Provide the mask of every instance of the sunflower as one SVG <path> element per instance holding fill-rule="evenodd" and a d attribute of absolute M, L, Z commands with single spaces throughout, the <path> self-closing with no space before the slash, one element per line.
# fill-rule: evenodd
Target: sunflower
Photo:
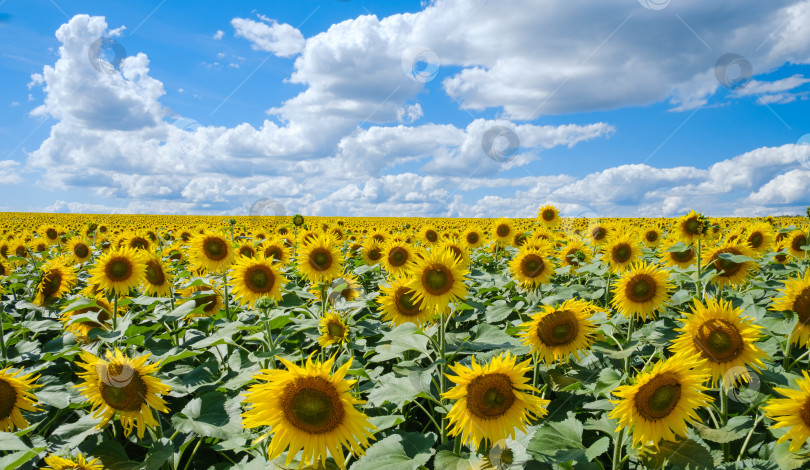
<path fill-rule="evenodd" d="M 633 265 L 622 274 L 617 284 L 612 291 L 614 295 L 611 303 L 623 316 L 628 317 L 636 315 L 641 319 L 653 318 L 658 310 L 662 309 L 670 299 L 674 285 L 668 280 L 669 274 L 666 270 L 644 262 L 640 262 Z"/>
<path fill-rule="evenodd" d="M 43 386 L 32 383 L 40 376 L 33 377 L 33 374 L 21 375 L 21 370 L 14 372 L 8 367 L 0 371 L 0 431 L 13 432 L 15 428 L 24 429 L 28 427 L 29 423 L 21 414 L 21 410 L 33 412 L 40 411 L 35 405 L 37 399 L 30 390 Z"/>
<path fill-rule="evenodd" d="M 754 222 L 747 225 L 746 230 L 747 234 L 744 240 L 754 253 L 760 256 L 771 248 L 775 237 L 771 225 L 766 222 Z"/>
<path fill-rule="evenodd" d="M 300 214 L 295 214 L 292 219 L 292 223 L 295 227 L 299 227 L 303 225 L 304 225 L 305 222 L 304 217 Z"/>
<path fill-rule="evenodd" d="M 77 263 L 81 263 L 90 259 L 92 255 L 92 250 L 88 242 L 80 238 L 75 238 L 69 242 L 67 248 L 67 252 L 71 255 L 73 260 Z"/>
<path fill-rule="evenodd" d="M 463 240 L 466 244 L 468 248 L 472 249 L 480 247 L 484 242 L 484 236 L 482 231 L 475 227 L 467 228 L 462 235 Z"/>
<path fill-rule="evenodd" d="M 641 251 L 638 246 L 638 244 L 629 233 L 624 233 L 611 238 L 608 242 L 605 249 L 605 256 L 612 272 L 620 272 L 626 269 L 640 257 Z"/>
<path fill-rule="evenodd" d="M 493 239 L 495 240 L 498 245 L 508 245 L 510 242 L 514 233 L 514 229 L 510 221 L 505 218 L 500 218 L 493 223 L 492 230 Z"/>
<path fill-rule="evenodd" d="M 451 251 L 462 267 L 468 267 L 471 261 L 470 255 L 467 251 L 466 246 L 461 243 L 457 238 L 448 238 L 439 244 L 438 248 Z"/>
<path fill-rule="evenodd" d="M 340 297 L 347 302 L 353 301 L 364 295 L 365 291 L 357 276 L 350 272 L 343 274 L 333 280 L 329 290 L 327 301 L 333 306 Z M 310 293 L 318 297 L 321 295 L 319 286 L 313 285 L 310 289 Z"/>
<path fill-rule="evenodd" d="M 370 266 L 373 266 L 382 262 L 385 255 L 383 245 L 379 241 L 369 238 L 363 245 L 361 249 L 361 253 L 364 263 Z"/>
<path fill-rule="evenodd" d="M 136 231 L 121 238 L 123 239 L 125 245 L 133 249 L 139 250 L 143 250 L 148 252 L 152 250 L 151 242 L 148 236 L 140 231 Z"/>
<path fill-rule="evenodd" d="M 675 223 L 674 231 L 682 242 L 689 244 L 694 241 L 702 239 L 706 236 L 710 224 L 707 218 L 702 214 L 692 210 L 687 214 L 679 218 Z"/>
<path fill-rule="evenodd" d="M 703 392 L 708 388 L 703 384 L 709 379 L 708 375 L 695 371 L 705 364 L 705 360 L 696 357 L 688 358 L 677 356 L 664 361 L 658 361 L 649 372 L 642 372 L 636 376 L 634 384 L 619 386 L 611 392 L 618 399 L 610 401 L 616 406 L 609 414 L 610 418 L 618 420 L 619 424 L 615 431 L 625 428 L 631 429 L 633 445 L 653 445 L 656 449 L 661 440 L 674 441 L 677 436 L 686 437 L 687 425 L 700 419 L 696 413 L 697 409 L 708 405 L 714 400 Z"/>
<path fill-rule="evenodd" d="M 789 251 L 786 244 L 783 240 L 782 242 L 775 243 L 774 254 L 773 259 L 780 264 L 786 265 L 790 259 Z"/>
<path fill-rule="evenodd" d="M 264 256 L 268 260 L 272 259 L 272 263 L 277 263 L 284 265 L 290 261 L 290 251 L 283 239 L 276 237 L 264 241 L 259 245 L 258 249 Z"/>
<path fill-rule="evenodd" d="M 525 289 L 534 290 L 541 284 L 548 283 L 554 268 L 552 261 L 548 257 L 548 251 L 534 248 L 524 249 L 520 250 L 516 256 L 510 261 L 510 269 L 513 276 Z"/>
<path fill-rule="evenodd" d="M 586 248 L 583 242 L 573 239 L 569 239 L 565 245 L 561 247 L 560 254 L 560 258 L 563 266 L 569 266 L 572 273 L 577 269 L 587 264 L 591 261 L 590 249 Z"/>
<path fill-rule="evenodd" d="M 74 334 L 77 340 L 82 343 L 87 343 L 92 341 L 89 336 L 90 331 L 95 328 L 105 330 L 109 330 L 111 314 L 113 307 L 100 295 L 92 299 L 90 304 L 71 311 L 65 311 L 61 313 L 60 318 L 66 330 Z M 97 321 L 88 320 L 82 321 L 73 321 L 74 316 L 86 315 L 97 311 L 96 318 Z"/>
<path fill-rule="evenodd" d="M 34 300 L 34 304 L 41 305 L 51 304 L 55 299 L 62 298 L 78 281 L 77 277 L 71 262 L 66 256 L 53 258 L 41 267 L 42 275 L 36 289 L 37 293 Z"/>
<path fill-rule="evenodd" d="M 593 337 L 597 328 L 590 319 L 594 311 L 598 310 L 595 306 L 583 300 L 571 299 L 556 307 L 546 305 L 543 310 L 531 316 L 532 320 L 521 325 L 524 344 L 531 346 L 533 351 L 538 353 L 548 365 L 558 360 L 567 361 L 571 353 L 578 361 L 580 352 L 586 351 L 593 341 Z"/>
<path fill-rule="evenodd" d="M 194 267 L 206 270 L 213 273 L 229 266 L 234 258 L 235 252 L 230 243 L 225 237 L 207 230 L 190 240 L 189 257 L 190 261 Z"/>
<path fill-rule="evenodd" d="M 332 344 L 344 344 L 348 339 L 349 327 L 346 321 L 340 314 L 335 312 L 334 309 L 330 309 L 330 312 L 326 313 L 319 321 L 319 327 L 321 334 L 317 342 L 324 348 Z"/>
<path fill-rule="evenodd" d="M 438 230 L 434 227 L 430 225 L 426 225 L 428 226 L 423 227 L 421 231 L 421 238 L 427 245 L 431 245 L 436 243 L 439 241 L 440 237 Z"/>
<path fill-rule="evenodd" d="M 283 358 L 278 358 L 288 370 L 264 369 L 252 377 L 263 382 L 250 386 L 244 395 L 249 409 L 242 413 L 244 429 L 269 426 L 270 431 L 258 438 L 254 443 L 274 434 L 268 448 L 268 459 L 272 461 L 288 449 L 285 465 L 289 465 L 302 449 L 301 465 L 325 466 L 328 452 L 340 468 L 345 469 L 344 446 L 355 456 L 364 454 L 364 449 L 373 438 L 372 431 L 377 428 L 370 423 L 366 415 L 357 410 L 355 406 L 364 402 L 353 397 L 350 391 L 356 380 L 346 380 L 345 376 L 352 364 L 351 358 L 332 375 L 330 371 L 334 363 L 334 357 L 324 362 L 313 362 L 310 356 L 304 367 L 300 367 Z"/>
<path fill-rule="evenodd" d="M 298 269 L 303 277 L 314 283 L 330 283 L 334 278 L 339 276 L 342 270 L 343 256 L 339 250 L 331 237 L 325 234 L 319 234 L 311 243 L 300 250 L 298 256 Z"/>
<path fill-rule="evenodd" d="M 438 312 L 447 308 L 450 302 L 456 302 L 466 295 L 468 289 L 464 283 L 465 277 L 469 272 L 461 266 L 450 250 L 439 250 L 434 252 L 426 253 L 423 258 L 416 258 L 409 273 L 410 279 L 406 285 L 415 292 L 414 299 L 424 304 L 426 309 Z"/>
<path fill-rule="evenodd" d="M 167 270 L 159 257 L 151 253 L 144 255 L 144 259 L 146 267 L 142 283 L 142 287 L 147 294 L 152 296 L 164 298 L 172 297 L 171 289 L 173 284 L 173 275 Z"/>
<path fill-rule="evenodd" d="M 202 312 L 198 314 L 190 315 L 190 317 L 199 316 L 211 316 L 217 314 L 220 310 L 224 308 L 224 303 L 222 295 L 218 290 L 211 286 L 204 284 L 186 288 L 180 291 L 180 296 L 184 298 L 189 298 L 194 301 L 195 305 L 194 309 L 202 307 Z"/>
<path fill-rule="evenodd" d="M 803 377 L 796 381 L 796 389 L 776 387 L 774 390 L 787 398 L 769 398 L 763 409 L 765 416 L 775 421 L 770 427 L 771 429 L 788 428 L 787 432 L 778 439 L 778 444 L 790 439 L 791 441 L 789 448 L 790 452 L 798 452 L 810 437 L 810 376 L 807 371 L 802 371 Z"/>
<path fill-rule="evenodd" d="M 86 351 L 82 351 L 80 356 L 84 363 L 77 363 L 84 371 L 77 374 L 85 382 L 75 385 L 91 404 L 94 418 L 103 418 L 97 427 L 99 430 L 118 414 L 125 436 L 129 436 L 133 427 L 137 427 L 137 438 L 143 438 L 146 426 L 153 429 L 159 425 L 153 414 L 152 409 L 167 413 L 166 401 L 159 397 L 168 393 L 172 388 L 152 375 L 160 369 L 159 363 L 147 364 L 149 353 L 134 359 L 125 356 L 116 348 L 114 352 L 108 350 L 104 360 Z"/>
<path fill-rule="evenodd" d="M 610 228 L 606 225 L 597 220 L 598 221 L 591 222 L 588 227 L 586 232 L 587 236 L 590 241 L 591 245 L 600 246 L 607 242 L 610 232 Z"/>
<path fill-rule="evenodd" d="M 446 375 L 456 385 L 441 396 L 447 399 L 456 400 L 447 416 L 450 436 L 460 435 L 461 440 L 473 450 L 483 439 L 487 445 L 509 437 L 514 437 L 515 428 L 525 432 L 527 425 L 533 417 L 541 418 L 547 414 L 546 406 L 551 402 L 539 397 L 540 391 L 528 383 L 530 379 L 525 376 L 532 368 L 529 360 L 516 364 L 516 357 L 507 351 L 499 355 L 483 366 L 477 363 L 473 355 L 470 367 L 457 363 L 449 367 L 456 376 Z"/>
<path fill-rule="evenodd" d="M 641 237 L 647 247 L 652 248 L 657 247 L 661 242 L 661 234 L 660 230 L 656 227 L 648 227 L 640 232 Z"/>
<path fill-rule="evenodd" d="M 810 270 L 807 270 L 803 278 L 799 275 L 795 278 L 790 278 L 784 282 L 784 288 L 779 290 L 782 294 L 778 297 L 772 299 L 772 309 L 776 311 L 794 311 L 798 317 L 798 322 L 790 336 L 794 344 L 805 346 L 810 344 Z"/>
<path fill-rule="evenodd" d="M 537 216 L 540 222 L 547 227 L 555 227 L 559 224 L 560 220 L 559 213 L 559 209 L 553 205 L 547 203 L 546 205 L 538 209 L 538 214 Z"/>
<path fill-rule="evenodd" d="M 690 356 L 699 356 L 707 360 L 705 370 L 711 373 L 711 383 L 713 387 L 730 369 L 751 367 L 757 369 L 764 367 L 762 360 L 767 354 L 754 343 L 762 337 L 760 333 L 761 327 L 754 325 L 753 320 L 742 316 L 743 308 L 733 308 L 730 302 L 708 298 L 705 306 L 695 298 L 691 313 L 684 313 L 685 319 L 679 320 L 684 326 L 675 330 L 681 333 L 670 348 L 674 353 Z M 746 371 L 740 377 L 747 382 L 750 378 Z M 733 383 L 723 383 L 726 388 L 733 387 Z"/>
<path fill-rule="evenodd" d="M 676 266 L 682 269 L 686 269 L 695 264 L 696 258 L 696 252 L 692 246 L 688 246 L 684 251 L 667 251 L 680 241 L 673 238 L 669 238 L 662 242 L 662 251 L 660 256 L 664 264 L 675 267 Z"/>
<path fill-rule="evenodd" d="M 0 260 L 0 280 L 3 277 L 11 275 L 12 271 L 7 265 Z"/>
<path fill-rule="evenodd" d="M 808 241 L 806 232 L 799 230 L 795 230 L 790 232 L 787 238 L 787 246 L 789 250 L 790 254 L 797 258 L 803 258 L 807 252 L 801 249 L 802 246 L 810 245 Z"/>
<path fill-rule="evenodd" d="M 419 325 L 422 325 L 430 321 L 435 313 L 423 307 L 423 303 L 415 298 L 416 292 L 406 286 L 408 280 L 402 277 L 393 279 L 388 287 L 382 285 L 380 288 L 381 295 L 377 297 L 377 301 L 380 305 L 384 321 L 391 321 L 394 325 L 398 325 L 409 322 Z"/>
<path fill-rule="evenodd" d="M 146 264 L 143 260 L 142 254 L 130 248 L 125 247 L 102 254 L 98 259 L 94 267 L 89 270 L 91 276 L 90 283 L 98 285 L 108 293 L 114 293 L 118 295 L 126 295 L 130 289 L 140 284 L 146 271 Z"/>
<path fill-rule="evenodd" d="M 710 265 L 718 271 L 718 275 L 710 281 L 722 287 L 727 286 L 736 286 L 745 282 L 748 277 L 759 266 L 755 261 L 735 262 L 721 258 L 720 255 L 724 253 L 729 253 L 733 255 L 742 255 L 750 257 L 755 255 L 747 245 L 740 243 L 725 243 L 713 249 L 709 254 L 706 268 Z"/>
<path fill-rule="evenodd" d="M 66 458 L 55 455 L 49 455 L 44 458 L 44 463 L 48 466 L 43 469 L 62 470 L 104 470 L 104 465 L 97 458 L 87 461 L 80 451 L 76 457 Z"/>
<path fill-rule="evenodd" d="M 253 306 L 260 299 L 266 297 L 276 302 L 281 299 L 281 289 L 288 281 L 271 261 L 260 254 L 253 258 L 241 257 L 233 264 L 232 278 L 229 284 L 233 287 L 232 294 L 239 300 L 246 304 Z"/>
<path fill-rule="evenodd" d="M 413 258 L 411 249 L 409 245 L 403 241 L 399 241 L 393 240 L 386 245 L 383 251 L 382 260 L 388 274 L 398 275 L 404 273 L 404 272 L 409 261 Z"/>
<path fill-rule="evenodd" d="M 236 249 L 236 257 L 246 257 L 251 258 L 256 255 L 256 250 L 251 242 L 247 241 L 242 241 Z"/>

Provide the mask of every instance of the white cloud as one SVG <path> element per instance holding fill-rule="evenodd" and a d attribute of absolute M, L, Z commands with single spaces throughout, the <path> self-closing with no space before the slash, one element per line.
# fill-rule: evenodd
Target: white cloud
<path fill-rule="evenodd" d="M 739 96 L 744 96 L 759 95 L 771 93 L 776 93 L 788 91 L 810 82 L 810 79 L 804 78 L 801 74 L 796 74 L 792 76 L 784 79 L 769 82 L 763 81 L 752 80 L 748 82 L 742 87 L 734 91 L 734 95 Z"/>
<path fill-rule="evenodd" d="M 251 42 L 254 49 L 271 52 L 280 57 L 290 57 L 299 54 L 302 50 L 306 41 L 300 31 L 288 24 L 281 24 L 271 19 L 268 24 L 247 19 L 239 18 L 235 18 L 230 22 L 236 31 L 236 36 L 245 38 Z"/>
<path fill-rule="evenodd" d="M 217 30 L 217 32 L 213 35 L 213 39 L 217 40 L 221 40 L 224 36 L 225 32 L 221 30 Z"/>
<path fill-rule="evenodd" d="M 0 160 L 0 184 L 11 185 L 19 184 L 23 182 L 22 177 L 17 172 L 20 165 L 19 162 L 12 160 Z"/>

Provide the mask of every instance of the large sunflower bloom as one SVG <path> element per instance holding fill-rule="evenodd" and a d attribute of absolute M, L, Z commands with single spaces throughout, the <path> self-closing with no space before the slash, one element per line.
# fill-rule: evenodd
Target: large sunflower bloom
<path fill-rule="evenodd" d="M 655 316 L 656 311 L 662 309 L 669 300 L 674 286 L 668 279 L 669 274 L 666 270 L 641 262 L 633 265 L 623 273 L 613 291 L 614 296 L 611 303 L 623 316 L 628 317 L 636 315 L 643 320 Z"/>
<path fill-rule="evenodd" d="M 126 295 L 130 289 L 139 285 L 146 271 L 146 265 L 140 253 L 130 248 L 121 248 L 102 254 L 96 262 L 95 266 L 89 270 L 91 278 L 89 283 L 97 285 L 108 293 L 114 293 L 118 295 Z"/>
<path fill-rule="evenodd" d="M 547 227 L 556 227 L 560 222 L 559 209 L 553 205 L 547 204 L 544 206 L 539 208 L 537 217 L 542 224 Z"/>
<path fill-rule="evenodd" d="M 288 370 L 272 369 L 263 369 L 253 377 L 264 382 L 249 386 L 244 398 L 249 408 L 243 414 L 243 427 L 250 429 L 267 425 L 271 429 L 254 442 L 260 441 L 273 433 L 268 449 L 268 459 L 275 459 L 287 449 L 286 466 L 290 464 L 297 454 L 302 450 L 301 465 L 325 466 L 328 451 L 340 468 L 345 469 L 344 447 L 348 448 L 354 456 L 361 455 L 373 437 L 370 431 L 376 429 L 368 420 L 367 416 L 356 409 L 355 405 L 364 403 L 352 396 L 350 391 L 356 380 L 346 380 L 345 376 L 352 364 L 351 359 L 331 375 L 330 371 L 334 363 L 334 357 L 322 363 L 312 361 L 310 356 L 304 367 L 300 367 L 283 358 L 278 358 Z"/>
<path fill-rule="evenodd" d="M 30 424 L 21 414 L 21 410 L 33 412 L 40 411 L 35 405 L 37 398 L 31 393 L 32 389 L 43 386 L 32 383 L 40 376 L 33 377 L 33 374 L 21 375 L 21 370 L 14 372 L 8 367 L 0 371 L 0 431 L 13 432 L 15 428 L 24 429 Z"/>
<path fill-rule="evenodd" d="M 810 245 L 810 242 L 808 242 L 806 231 L 800 230 L 794 230 L 788 235 L 787 242 L 787 246 L 789 250 L 790 254 L 797 258 L 803 258 L 807 252 L 801 249 L 802 246 Z"/>
<path fill-rule="evenodd" d="M 516 256 L 510 262 L 510 269 L 513 276 L 525 289 L 536 289 L 541 284 L 548 283 L 554 271 L 553 262 L 547 257 L 548 251 L 539 249 L 525 248 L 520 250 Z"/>
<path fill-rule="evenodd" d="M 232 294 L 243 303 L 253 306 L 259 299 L 266 297 L 274 301 L 280 301 L 282 293 L 282 288 L 288 281 L 271 261 L 266 259 L 262 253 L 252 258 L 241 256 L 234 264 L 232 270 L 232 278 L 229 285 L 233 287 Z"/>
<path fill-rule="evenodd" d="M 258 246 L 258 250 L 263 253 L 268 260 L 272 259 L 272 263 L 277 263 L 284 265 L 288 263 L 290 259 L 290 251 L 283 239 L 277 237 L 265 240 Z"/>
<path fill-rule="evenodd" d="M 335 278 L 340 276 L 344 259 L 342 254 L 330 236 L 324 234 L 320 234 L 307 245 L 300 250 L 297 259 L 298 269 L 302 276 L 309 280 L 310 282 L 322 284 L 329 283 Z"/>
<path fill-rule="evenodd" d="M 730 301 L 719 300 L 708 298 L 705 305 L 696 299 L 690 313 L 684 313 L 683 326 L 674 330 L 681 332 L 670 348 L 675 354 L 697 355 L 707 360 L 705 370 L 711 373 L 711 383 L 713 387 L 722 376 L 723 378 L 731 369 L 749 366 L 757 370 L 765 366 L 762 361 L 768 355 L 754 343 L 762 337 L 760 333 L 761 327 L 754 325 L 752 319 L 742 316 L 743 308 L 733 308 Z M 748 381 L 750 376 L 746 373 L 735 377 Z M 725 388 L 732 387 L 734 383 L 724 383 Z"/>
<path fill-rule="evenodd" d="M 702 214 L 693 210 L 681 217 L 675 223 L 675 227 L 670 231 L 677 234 L 681 241 L 689 244 L 695 241 L 703 239 L 707 234 L 709 226 L 709 220 Z"/>
<path fill-rule="evenodd" d="M 791 335 L 792 343 L 804 346 L 810 344 L 810 270 L 807 270 L 803 278 L 799 275 L 795 278 L 790 278 L 784 282 L 784 288 L 778 290 L 783 293 L 780 296 L 773 299 L 772 309 L 776 311 L 794 311 L 798 317 L 798 321 Z"/>
<path fill-rule="evenodd" d="M 707 266 L 711 265 L 719 273 L 710 281 L 722 287 L 727 286 L 736 286 L 745 282 L 750 274 L 759 267 L 755 261 L 735 262 L 721 258 L 720 255 L 724 253 L 729 253 L 733 255 L 742 255 L 750 257 L 755 255 L 747 245 L 740 243 L 726 243 L 719 246 L 710 252 L 708 257 Z"/>
<path fill-rule="evenodd" d="M 579 268 L 589 263 L 591 259 L 590 249 L 586 247 L 582 241 L 574 239 L 569 239 L 565 245 L 561 247 L 559 255 L 563 266 L 569 266 L 572 273 L 573 273 Z"/>
<path fill-rule="evenodd" d="M 380 305 L 384 321 L 391 321 L 394 325 L 398 325 L 409 322 L 419 325 L 429 322 L 434 316 L 435 312 L 428 309 L 424 308 L 423 303 L 415 298 L 415 292 L 406 286 L 408 281 L 406 278 L 396 278 L 391 280 L 389 286 L 380 286 L 381 295 L 377 297 L 377 301 Z"/>
<path fill-rule="evenodd" d="M 641 251 L 634 237 L 628 233 L 624 233 L 610 238 L 605 248 L 603 257 L 608 263 L 612 272 L 620 272 L 626 269 L 639 258 Z"/>
<path fill-rule="evenodd" d="M 81 352 L 80 358 L 86 362 L 77 364 L 85 370 L 77 375 L 85 381 L 80 384 L 74 385 L 91 403 L 94 418 L 103 417 L 97 428 L 102 428 L 118 413 L 126 437 L 136 426 L 138 438 L 143 438 L 146 427 L 153 429 L 159 425 L 153 414 L 152 409 L 167 413 L 166 401 L 159 396 L 169 393 L 171 387 L 152 375 L 159 370 L 159 364 L 147 364 L 149 353 L 134 359 L 125 356 L 118 350 L 107 352 L 104 360 L 86 351 Z"/>
<path fill-rule="evenodd" d="M 744 240 L 754 253 L 760 256 L 771 248 L 775 237 L 772 226 L 766 222 L 755 222 L 747 225 L 745 238 Z"/>
<path fill-rule="evenodd" d="M 191 264 L 198 269 L 204 269 L 213 273 L 226 268 L 231 264 L 235 255 L 235 251 L 226 237 L 210 231 L 206 231 L 196 236 L 189 241 L 190 246 L 188 254 Z"/>
<path fill-rule="evenodd" d="M 569 299 L 557 307 L 545 306 L 543 310 L 531 316 L 532 320 L 521 325 L 524 331 L 519 335 L 523 337 L 523 343 L 532 347 L 533 351 L 538 353 L 548 365 L 560 359 L 566 361 L 572 353 L 577 360 L 579 353 L 587 350 L 592 342 L 596 327 L 590 319 L 596 307 L 583 300 Z"/>
<path fill-rule="evenodd" d="M 470 249 L 479 248 L 484 242 L 484 237 L 483 232 L 476 227 L 471 227 L 464 231 L 462 235 L 463 240 Z"/>
<path fill-rule="evenodd" d="M 532 368 L 530 360 L 517 364 L 515 356 L 506 351 L 482 366 L 472 357 L 471 368 L 457 363 L 449 367 L 456 376 L 446 375 L 456 386 L 442 395 L 444 399 L 456 400 L 447 416 L 450 436 L 460 435 L 461 440 L 473 450 L 483 438 L 487 443 L 493 443 L 508 437 L 514 437 L 515 428 L 525 431 L 532 417 L 540 418 L 547 414 L 546 407 L 550 402 L 535 395 L 541 392 L 528 383 L 530 379 L 526 375 Z"/>
<path fill-rule="evenodd" d="M 143 290 L 148 294 L 153 296 L 165 298 L 171 296 L 171 289 L 173 285 L 173 276 L 166 268 L 160 258 L 154 254 L 150 253 L 143 258 L 146 266 L 142 283 Z"/>
<path fill-rule="evenodd" d="M 493 223 L 492 230 L 492 235 L 497 244 L 502 245 L 509 245 L 514 233 L 514 229 L 510 221 L 505 218 L 500 218 Z"/>
<path fill-rule="evenodd" d="M 70 260 L 65 257 L 58 257 L 52 259 L 42 266 L 42 275 L 36 289 L 37 293 L 33 302 L 38 305 L 44 305 L 64 296 L 78 281 L 77 277 Z"/>
<path fill-rule="evenodd" d="M 421 302 L 427 309 L 439 312 L 445 310 L 451 302 L 456 302 L 467 295 L 467 288 L 464 282 L 468 271 L 462 267 L 451 251 L 445 250 L 439 250 L 434 252 L 426 253 L 423 258 L 416 259 L 409 273 L 410 279 L 405 285 L 415 292 L 414 300 Z"/>
<path fill-rule="evenodd" d="M 71 255 L 73 260 L 78 263 L 81 263 L 90 259 L 92 255 L 92 250 L 88 242 L 80 238 L 74 238 L 68 243 L 67 252 Z"/>
<path fill-rule="evenodd" d="M 318 342 L 323 349 L 330 345 L 335 344 L 339 345 L 345 343 L 348 339 L 349 327 L 345 319 L 338 313 L 332 309 L 321 318 L 319 322 L 319 329 L 321 333 Z"/>
<path fill-rule="evenodd" d="M 771 425 L 771 429 L 788 428 L 787 432 L 778 439 L 778 444 L 790 439 L 791 441 L 789 448 L 790 452 L 798 452 L 810 437 L 810 376 L 807 371 L 802 371 L 803 378 L 796 381 L 797 389 L 775 387 L 774 390 L 787 398 L 770 398 L 763 408 L 765 416 L 775 421 L 775 424 Z"/>
<path fill-rule="evenodd" d="M 705 361 L 698 358 L 685 358 L 678 356 L 665 361 L 658 361 L 650 371 L 639 373 L 633 385 L 622 385 L 613 390 L 612 394 L 619 399 L 611 401 L 615 406 L 608 416 L 619 421 L 616 432 L 626 427 L 631 430 L 633 444 L 652 445 L 657 447 L 661 440 L 675 441 L 677 436 L 686 437 L 688 423 L 701 420 L 696 413 L 697 408 L 708 406 L 713 399 L 703 392 L 708 389 L 704 384 L 710 377 L 693 369 L 702 366 Z"/>

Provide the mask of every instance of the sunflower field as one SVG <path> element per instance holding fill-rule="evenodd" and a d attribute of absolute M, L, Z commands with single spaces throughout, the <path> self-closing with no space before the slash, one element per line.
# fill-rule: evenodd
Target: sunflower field
<path fill-rule="evenodd" d="M 534 219 L 472 219 L 156 216 L 0 213 L 0 468 L 99 469 L 299 469 L 400 470 L 713 468 L 718 469 L 810 469 L 810 209 L 807 217 L 711 218 L 694 211 L 672 219 L 569 219 L 547 204 Z"/>

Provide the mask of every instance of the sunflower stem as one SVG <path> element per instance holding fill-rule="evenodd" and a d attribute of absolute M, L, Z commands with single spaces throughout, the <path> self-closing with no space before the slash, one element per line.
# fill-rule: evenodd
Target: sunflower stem
<path fill-rule="evenodd" d="M 184 470 L 188 470 L 188 469 L 202 442 L 203 438 L 201 437 L 200 437 L 197 442 L 185 466 L 184 465 Z"/>
<path fill-rule="evenodd" d="M 702 302 L 704 297 L 701 287 L 701 241 L 699 238 L 696 243 L 697 247 L 696 271 L 697 275 L 696 286 L 696 294 Z"/>
<path fill-rule="evenodd" d="M 460 455 L 461 447 L 461 437 L 462 436 L 458 435 L 454 438 L 454 448 L 453 453 L 456 455 Z"/>
<path fill-rule="evenodd" d="M 632 339 L 632 335 L 635 325 L 635 315 L 631 315 L 629 320 L 627 336 L 626 340 L 626 344 L 628 347 Z M 630 376 L 630 356 L 626 356 L 624 359 L 624 370 L 628 377 Z"/>
<path fill-rule="evenodd" d="M 227 321 L 232 321 L 228 296 L 227 271 L 223 275 L 224 298 L 226 318 L 229 320 Z"/>
<path fill-rule="evenodd" d="M 795 331 L 795 327 L 789 335 L 786 341 L 786 344 L 784 350 L 783 367 L 788 373 L 792 366 L 790 360 L 792 349 L 792 343 L 793 345 L 792 338 L 793 334 Z"/>
<path fill-rule="evenodd" d="M 533 377 L 532 384 L 535 389 L 537 388 L 538 384 L 539 367 L 538 354 L 537 352 L 533 352 L 533 361 L 534 365 L 533 370 Z"/>
<path fill-rule="evenodd" d="M 737 462 L 741 460 L 743 456 L 754 431 L 759 423 L 764 417 L 764 415 L 759 415 L 752 426 L 747 435 L 743 443 L 739 454 L 737 458 Z"/>
<path fill-rule="evenodd" d="M 624 428 L 620 429 L 615 441 L 613 456 L 612 461 L 612 470 L 617 470 L 622 467 L 621 454 L 621 449 L 623 444 L 624 434 Z"/>
<path fill-rule="evenodd" d="M 271 354 L 269 358 L 269 365 L 271 369 L 275 369 L 275 362 L 274 357 L 272 354 L 274 347 L 271 330 L 269 323 L 269 310 L 266 308 L 263 309 L 264 315 L 264 320 L 265 332 L 267 341 L 268 351 Z"/>
<path fill-rule="evenodd" d="M 720 422 L 721 426 L 725 426 L 728 421 L 728 393 L 730 384 L 726 384 L 723 380 L 720 387 L 720 397 L 721 403 Z M 730 454 L 730 447 L 729 443 L 723 443 L 722 448 L 724 455 L 726 461 L 728 461 Z"/>
<path fill-rule="evenodd" d="M 5 367 L 7 360 L 7 353 L 5 341 L 4 336 L 5 334 L 3 324 L 4 320 L 3 313 L 0 309 L 0 349 L 2 349 L 3 368 Z"/>
<path fill-rule="evenodd" d="M 112 321 L 113 331 L 115 331 L 117 327 L 118 302 L 118 294 L 116 293 L 113 298 L 113 314 Z"/>
<path fill-rule="evenodd" d="M 789 368 L 785 370 L 789 370 L 791 369 L 799 362 L 803 359 L 810 354 L 810 349 L 806 351 L 790 364 Z"/>
<path fill-rule="evenodd" d="M 445 365 L 446 355 L 445 330 L 446 329 L 444 308 L 440 314 L 439 343 L 439 353 L 440 357 L 439 370 L 440 375 L 439 382 L 440 400 L 443 406 L 444 406 L 445 381 L 445 377 L 446 363 Z M 441 443 L 444 444 L 447 440 L 447 433 L 445 427 L 441 426 Z"/>

